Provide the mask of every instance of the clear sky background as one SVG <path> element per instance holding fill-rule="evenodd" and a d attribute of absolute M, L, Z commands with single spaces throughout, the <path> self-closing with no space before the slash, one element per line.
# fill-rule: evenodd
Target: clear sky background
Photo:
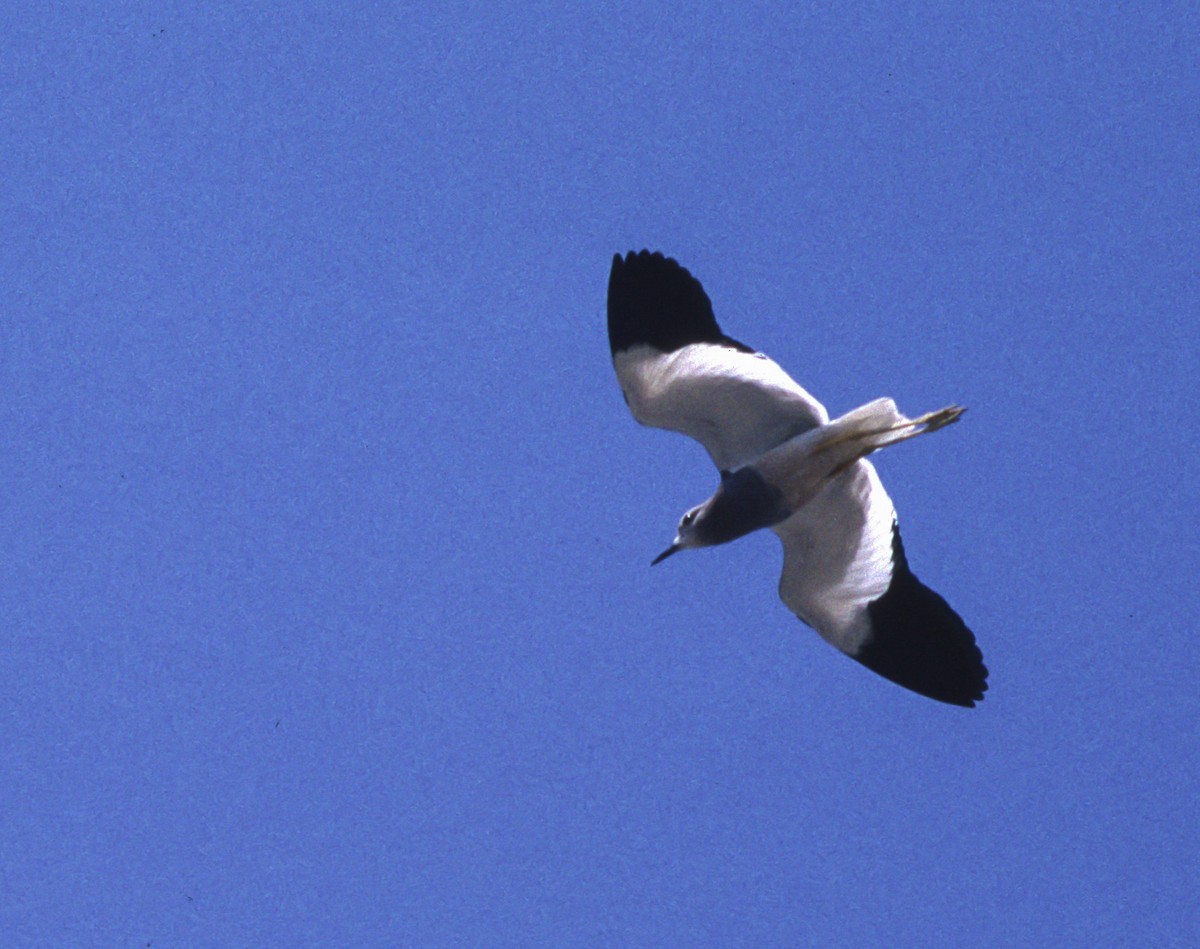
<path fill-rule="evenodd" d="M 1184 1 L 1129 4 L 433 4 L 412 6 L 124 4 L 0 15 L 0 636 L 0 944 L 7 946 L 453 946 L 1194 945 L 1200 932 L 1197 649 L 1200 483 L 1200 13 Z M 703 281 L 725 330 L 773 356 L 836 413 L 887 394 L 912 414 L 959 401 L 970 408 L 961 425 L 879 456 L 916 574 L 947 597 L 978 635 L 992 687 L 977 710 L 944 707 L 879 679 L 827 646 L 777 601 L 779 543 L 766 533 L 650 567 L 682 512 L 712 491 L 717 476 L 698 444 L 634 424 L 620 397 L 606 347 L 605 290 L 612 253 L 647 247 L 673 255 Z"/>

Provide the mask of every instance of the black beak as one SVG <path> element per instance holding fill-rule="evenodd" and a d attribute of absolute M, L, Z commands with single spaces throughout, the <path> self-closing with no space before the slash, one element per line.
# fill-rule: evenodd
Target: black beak
<path fill-rule="evenodd" d="M 672 545 L 653 560 L 651 566 L 656 565 L 682 548 L 677 543 L 672 543 Z"/>

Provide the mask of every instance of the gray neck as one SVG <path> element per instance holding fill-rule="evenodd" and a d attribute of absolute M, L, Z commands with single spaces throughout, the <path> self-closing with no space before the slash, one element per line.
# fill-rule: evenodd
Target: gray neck
<path fill-rule="evenodd" d="M 747 466 L 731 473 L 722 472 L 721 485 L 713 496 L 703 514 L 697 521 L 697 533 L 708 544 L 726 543 L 753 531 L 773 525 L 787 518 L 792 513 L 784 507 L 782 494 L 767 482 L 755 468 Z"/>

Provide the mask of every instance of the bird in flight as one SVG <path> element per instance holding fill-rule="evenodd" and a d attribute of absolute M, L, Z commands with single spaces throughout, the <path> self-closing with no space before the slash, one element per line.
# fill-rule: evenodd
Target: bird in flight
<path fill-rule="evenodd" d="M 702 284 L 674 260 L 645 250 L 614 256 L 608 288 L 608 332 L 615 370 L 627 404 L 638 423 L 688 434 L 702 444 L 720 472 L 720 484 L 712 497 L 683 514 L 673 543 L 652 562 L 657 563 L 680 550 L 726 543 L 769 526 L 783 542 L 784 562 L 778 591 L 785 605 L 830 644 L 878 674 L 914 692 L 950 704 L 973 707 L 987 689 L 987 672 L 973 634 L 945 600 L 920 582 L 909 568 L 893 505 L 867 455 L 879 449 L 955 423 L 964 409 L 952 406 L 911 419 L 901 414 L 891 399 L 878 399 L 831 420 L 825 408 L 771 359 L 722 333 Z"/>

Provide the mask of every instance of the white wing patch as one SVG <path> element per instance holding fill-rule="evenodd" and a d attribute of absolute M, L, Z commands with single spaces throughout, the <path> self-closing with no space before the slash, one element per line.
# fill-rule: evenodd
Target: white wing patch
<path fill-rule="evenodd" d="M 644 425 L 680 432 L 701 441 L 719 470 L 733 470 L 796 435 L 829 421 L 825 408 L 768 357 L 713 343 L 692 343 L 667 354 L 643 343 L 615 353 L 614 364 L 621 388 L 634 417 Z"/>
<path fill-rule="evenodd" d="M 787 520 L 773 528 L 784 544 L 784 561 L 779 590 L 782 600 L 795 614 L 839 650 L 855 656 L 872 633 L 866 605 L 886 594 L 892 579 L 894 507 L 871 464 L 863 459 L 832 480 L 819 495 Z"/>

